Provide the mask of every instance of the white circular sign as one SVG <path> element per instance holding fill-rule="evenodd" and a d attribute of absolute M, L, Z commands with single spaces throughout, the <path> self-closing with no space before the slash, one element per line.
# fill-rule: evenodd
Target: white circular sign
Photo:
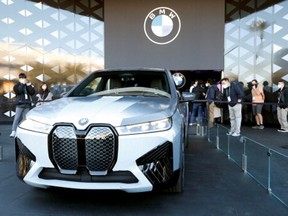
<path fill-rule="evenodd" d="M 160 7 L 153 9 L 146 17 L 144 23 L 144 31 L 147 38 L 151 41 L 156 44 L 162 45 L 170 43 L 176 39 L 181 29 L 181 22 L 179 17 L 177 13 L 173 10 L 169 8 L 165 7 Z"/>

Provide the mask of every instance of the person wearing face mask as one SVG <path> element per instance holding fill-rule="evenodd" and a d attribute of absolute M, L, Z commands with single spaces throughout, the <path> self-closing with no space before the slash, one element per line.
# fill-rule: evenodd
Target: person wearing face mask
<path fill-rule="evenodd" d="M 220 110 L 219 111 L 217 110 L 215 116 L 215 109 L 219 109 L 215 106 L 214 102 L 216 99 L 216 91 L 220 91 L 219 90 L 216 85 L 213 84 L 213 80 L 209 78 L 206 83 L 205 86 L 207 89 L 205 96 L 205 98 L 207 101 L 206 105 L 208 114 L 209 121 L 208 124 L 209 128 L 212 128 L 214 123 L 215 118 L 221 117 L 218 115 L 220 114 Z"/>
<path fill-rule="evenodd" d="M 286 86 L 285 85 L 284 81 L 280 81 L 279 80 L 278 85 L 279 90 L 277 91 L 278 95 L 277 114 L 277 118 L 280 125 L 280 129 L 278 129 L 278 132 L 288 132 L 288 124 L 287 120 L 288 108 L 288 90 Z"/>
<path fill-rule="evenodd" d="M 252 98 L 252 112 L 255 117 L 256 122 L 256 126 L 251 127 L 254 129 L 264 129 L 262 111 L 263 105 L 265 98 L 264 91 L 262 86 L 257 83 L 259 82 L 255 79 L 254 78 L 251 82 L 252 86 L 251 92 Z"/>
<path fill-rule="evenodd" d="M 221 82 L 225 97 L 227 98 L 229 114 L 230 122 L 230 132 L 226 135 L 231 135 L 236 137 L 240 135 L 240 131 L 242 119 L 242 105 L 241 103 L 244 96 L 243 88 L 241 86 L 237 81 L 230 82 L 228 78 L 225 78 L 221 79 Z"/>
<path fill-rule="evenodd" d="M 45 101 L 49 101 L 52 100 L 53 95 L 48 88 L 47 84 L 44 82 L 43 82 L 40 87 L 39 92 L 36 96 L 38 99 L 38 103 L 37 101 L 36 106 L 42 105 Z"/>
<path fill-rule="evenodd" d="M 20 122 L 25 116 L 27 112 L 31 109 L 32 105 L 32 97 L 35 93 L 35 89 L 33 85 L 32 85 L 30 81 L 28 81 L 26 76 L 24 73 L 20 73 L 19 76 L 19 81 L 18 83 L 14 85 L 13 90 L 16 95 L 16 107 L 15 114 L 12 126 L 12 131 L 10 135 L 11 138 L 15 137 L 17 127 Z"/>
<path fill-rule="evenodd" d="M 201 126 L 203 119 L 203 108 L 202 103 L 198 102 L 193 102 L 192 105 L 191 116 L 190 114 L 189 124 L 190 126 L 194 124 L 195 124 L 195 119 L 197 114 L 197 125 Z M 195 80 L 192 84 L 192 85 L 189 90 L 190 93 L 194 93 L 195 95 L 195 100 L 200 100 L 204 99 L 204 88 L 201 87 L 198 80 Z"/>

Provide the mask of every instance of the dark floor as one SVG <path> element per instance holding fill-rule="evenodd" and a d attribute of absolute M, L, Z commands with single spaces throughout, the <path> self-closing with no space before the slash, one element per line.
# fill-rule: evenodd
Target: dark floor
<path fill-rule="evenodd" d="M 16 177 L 13 140 L 8 137 L 10 132 L 11 125 L 0 125 L 0 130 L 2 134 L 0 137 L 0 144 L 3 148 L 3 160 L 0 161 L 0 215 L 22 216 L 75 215 L 170 215 L 220 216 L 232 215 L 233 216 L 278 216 L 288 215 L 288 208 L 270 194 L 260 185 L 248 175 L 242 172 L 242 170 L 221 151 L 216 149 L 215 146 L 207 142 L 207 137 L 194 135 L 193 129 L 190 127 L 189 144 L 185 156 L 185 187 L 184 192 L 180 194 L 158 193 L 152 193 L 130 194 L 114 192 L 102 192 L 66 190 L 41 190 L 35 189 L 19 181 Z M 249 127 L 242 127 L 242 134 L 249 136 L 260 142 L 266 143 L 272 147 L 287 153 L 287 149 L 280 147 L 287 144 L 288 134 L 281 134 L 277 133 L 275 128 L 266 128 L 262 131 L 257 131 L 253 130 Z"/>

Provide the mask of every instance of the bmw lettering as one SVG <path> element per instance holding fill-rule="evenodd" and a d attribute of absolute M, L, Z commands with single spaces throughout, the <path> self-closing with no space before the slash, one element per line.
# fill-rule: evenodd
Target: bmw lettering
<path fill-rule="evenodd" d="M 170 43 L 176 39 L 179 34 L 181 27 L 181 22 L 179 17 L 177 13 L 173 10 L 169 8 L 165 7 L 160 7 L 151 11 L 146 17 L 144 23 L 144 31 L 147 38 L 152 42 L 156 44 L 162 45 Z"/>

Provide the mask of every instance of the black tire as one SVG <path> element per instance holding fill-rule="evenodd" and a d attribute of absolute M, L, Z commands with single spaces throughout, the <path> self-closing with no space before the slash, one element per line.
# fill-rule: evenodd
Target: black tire
<path fill-rule="evenodd" d="M 180 161 L 181 159 L 181 164 L 180 168 L 177 172 L 177 175 L 175 172 L 176 181 L 174 185 L 169 189 L 169 191 L 175 193 L 179 193 L 183 192 L 184 188 L 184 180 L 185 162 L 184 158 L 185 152 L 184 154 L 185 144 L 185 130 L 182 139 L 182 144 L 181 148 L 182 148 L 181 156 Z"/>
<path fill-rule="evenodd" d="M 177 182 L 174 186 L 170 188 L 170 192 L 175 193 L 179 193 L 183 192 L 184 184 L 184 172 L 182 167 L 179 172 L 179 173 L 178 177 Z"/>

